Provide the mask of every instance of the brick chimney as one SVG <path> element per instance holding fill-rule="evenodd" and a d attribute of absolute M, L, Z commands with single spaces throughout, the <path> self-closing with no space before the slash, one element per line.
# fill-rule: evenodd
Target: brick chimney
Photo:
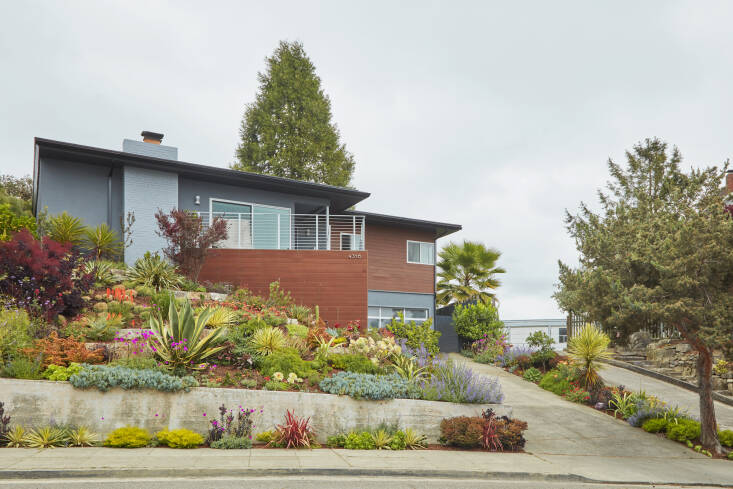
<path fill-rule="evenodd" d="M 158 133 L 149 131 L 142 131 L 141 134 L 144 142 L 154 144 L 161 144 L 164 136 L 162 133 Z"/>
<path fill-rule="evenodd" d="M 733 170 L 728 170 L 726 174 L 726 189 L 728 193 L 732 193 L 733 191 Z"/>

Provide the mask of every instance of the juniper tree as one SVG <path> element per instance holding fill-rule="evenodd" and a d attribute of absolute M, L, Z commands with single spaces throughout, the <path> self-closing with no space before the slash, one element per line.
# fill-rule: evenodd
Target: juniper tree
<path fill-rule="evenodd" d="M 321 80 L 315 73 L 315 67 L 306 54 L 301 43 L 281 41 L 271 57 L 266 58 L 267 72 L 258 74 L 259 91 L 254 102 L 247 105 L 240 129 L 241 141 L 236 151 L 237 162 L 231 166 L 235 169 L 344 187 L 349 185 L 354 168 L 354 158 L 341 143 L 338 128 L 332 123 L 331 102 L 321 87 Z"/>
<path fill-rule="evenodd" d="M 612 178 L 605 191 L 598 191 L 601 209 L 597 214 L 582 202 L 578 214 L 566 214 L 567 227 L 580 253 L 579 267 L 573 268 L 561 262 L 558 289 L 554 296 L 562 309 L 584 314 L 626 335 L 645 325 L 662 323 L 675 329 L 697 354 L 697 370 L 702 431 L 701 443 L 713 453 L 721 453 L 712 394 L 712 372 L 713 350 L 733 351 L 733 220 L 725 207 L 719 186 L 727 164 L 721 169 L 713 167 L 685 172 L 680 169 L 682 158 L 676 147 L 668 154 L 666 143 L 656 139 L 647 139 L 626 153 L 627 167 L 623 168 L 609 159 L 608 166 Z"/>

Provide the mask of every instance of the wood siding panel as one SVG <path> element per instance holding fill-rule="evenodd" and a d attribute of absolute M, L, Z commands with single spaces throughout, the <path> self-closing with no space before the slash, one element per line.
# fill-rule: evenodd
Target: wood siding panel
<path fill-rule="evenodd" d="M 423 293 L 434 294 L 434 266 L 409 263 L 407 261 L 407 241 L 435 242 L 433 233 L 424 231 L 407 229 L 396 226 L 381 225 L 370 223 L 367 217 L 365 243 L 370 257 L 368 271 L 368 290 L 377 290 Z"/>
<path fill-rule="evenodd" d="M 367 324 L 367 275 L 368 263 L 367 252 L 331 251 L 251 250 L 225 249 L 212 249 L 209 253 L 199 277 L 199 281 L 226 282 L 247 288 L 260 295 L 267 296 L 270 282 L 279 280 L 282 289 L 289 291 L 296 303 L 312 307 L 318 304 L 321 317 L 332 326 L 336 323 L 344 325 L 349 320 L 359 320 L 363 326 Z M 358 256 L 361 258 L 349 258 L 349 256 Z"/>

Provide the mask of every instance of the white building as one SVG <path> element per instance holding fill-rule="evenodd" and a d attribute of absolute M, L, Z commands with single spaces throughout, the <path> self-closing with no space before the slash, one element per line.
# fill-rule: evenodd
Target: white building
<path fill-rule="evenodd" d="M 527 345 L 526 338 L 531 334 L 537 331 L 542 331 L 548 334 L 554 341 L 554 349 L 560 351 L 566 348 L 567 344 L 567 322 L 565 318 L 560 319 L 541 319 L 519 320 L 502 320 L 508 332 L 509 336 L 509 342 L 513 345 Z"/>

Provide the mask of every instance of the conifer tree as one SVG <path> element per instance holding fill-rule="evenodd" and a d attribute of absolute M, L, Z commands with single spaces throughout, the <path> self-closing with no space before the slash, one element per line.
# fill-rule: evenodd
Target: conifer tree
<path fill-rule="evenodd" d="M 266 58 L 267 72 L 258 74 L 260 86 L 255 101 L 247 106 L 240 128 L 241 141 L 236 151 L 238 162 L 231 166 L 235 169 L 343 187 L 349 186 L 354 167 L 354 158 L 340 142 L 339 132 L 332 120 L 330 100 L 321 87 L 321 81 L 315 72 L 315 67 L 306 54 L 301 43 L 281 41 L 271 57 Z"/>

